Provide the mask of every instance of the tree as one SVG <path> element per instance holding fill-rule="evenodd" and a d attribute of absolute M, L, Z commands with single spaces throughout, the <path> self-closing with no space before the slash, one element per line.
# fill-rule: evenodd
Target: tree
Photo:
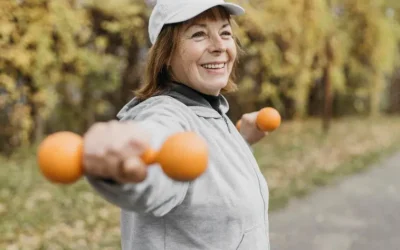
<path fill-rule="evenodd" d="M 103 98 L 109 93 L 115 92 L 121 85 L 124 70 L 132 66 L 128 54 L 137 55 L 140 47 L 146 42 L 144 35 L 146 15 L 146 6 L 143 1 L 130 1 L 126 0 L 108 1 L 35 0 L 0 2 L 1 15 L 0 20 L 0 46 L 2 52 L 0 56 L 0 88 L 2 92 L 0 106 L 4 110 L 1 116 L 6 117 L 6 123 L 2 125 L 3 139 L 12 145 L 27 143 L 32 139 L 40 139 L 45 131 L 45 126 L 48 120 L 57 121 L 58 128 L 63 128 L 62 124 L 68 124 L 67 128 L 78 131 L 83 129 L 83 124 L 93 121 L 93 116 L 104 112 L 113 106 Z"/>

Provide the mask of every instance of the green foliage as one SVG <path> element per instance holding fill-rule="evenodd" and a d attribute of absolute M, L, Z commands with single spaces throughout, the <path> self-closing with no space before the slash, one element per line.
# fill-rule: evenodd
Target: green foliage
<path fill-rule="evenodd" d="M 258 101 L 262 104 L 267 100 L 271 100 L 273 105 L 281 109 L 285 104 L 284 99 L 290 99 L 294 101 L 297 115 L 301 117 L 306 115 L 309 93 L 316 80 L 321 78 L 327 63 L 327 57 L 325 52 L 326 40 L 333 32 L 332 18 L 329 14 L 327 3 L 322 0 L 303 1 L 287 0 L 273 0 L 269 1 L 253 1 L 245 5 L 247 15 L 239 20 L 241 30 L 240 37 L 248 54 L 244 61 L 246 66 L 243 73 L 246 77 L 243 81 L 245 85 L 250 85 L 252 90 L 257 89 L 262 93 L 258 97 Z"/>
<path fill-rule="evenodd" d="M 117 90 L 121 81 L 121 73 L 126 66 L 125 60 L 128 47 L 133 43 L 141 44 L 145 43 L 144 33 L 146 17 L 142 14 L 146 5 L 140 1 L 102 1 L 40 0 L 30 0 L 26 1 L 0 1 L 1 16 L 0 21 L 0 46 L 2 52 L 0 56 L 0 86 L 2 93 L 0 107 L 5 110 L 6 123 L 2 125 L 2 131 L 6 131 L 2 139 L 12 143 L 28 142 L 34 128 L 37 136 L 44 132 L 43 123 L 50 119 L 55 120 L 62 117 L 59 113 L 65 115 L 70 119 L 62 119 L 61 124 L 72 120 L 78 116 L 76 111 L 83 107 L 94 114 L 101 112 L 113 105 L 104 101 L 104 96 Z"/>
<path fill-rule="evenodd" d="M 346 67 L 348 70 L 348 85 L 350 93 L 354 94 L 358 97 L 355 101 L 364 99 L 369 101 L 359 105 L 359 112 L 367 108 L 372 114 L 376 114 L 380 111 L 383 95 L 386 88 L 386 78 L 391 76 L 398 62 L 398 43 L 399 39 L 398 35 L 399 23 L 392 18 L 389 13 L 384 1 L 344 1 L 343 5 L 346 10 L 340 27 L 348 36 L 349 49 L 347 54 Z"/>
<path fill-rule="evenodd" d="M 147 31 L 147 22 L 150 10 L 143 0 L 26 0 L 22 1 L 0 1 L 0 136 L 2 151 L 23 144 L 27 144 L 51 131 L 65 129 L 82 132 L 95 121 L 113 119 L 116 112 L 131 96 L 129 90 L 140 84 L 143 54 L 148 46 Z M 335 114 L 358 113 L 378 114 L 383 111 L 390 81 L 395 69 L 399 68 L 400 4 L 395 0 L 254 0 L 250 1 L 236 0 L 246 8 L 247 14 L 236 19 L 238 24 L 235 30 L 245 52 L 240 61 L 238 79 L 240 91 L 230 99 L 239 109 L 232 109 L 231 116 L 235 119 L 244 112 L 252 111 L 267 105 L 273 105 L 279 109 L 285 118 L 297 117 L 302 118 L 322 108 L 311 101 L 316 96 L 321 99 L 325 82 L 330 82 L 336 103 Z"/>
<path fill-rule="evenodd" d="M 356 0 L 346 1 L 308 0 L 281 0 L 259 1 L 238 1 L 244 5 L 248 14 L 238 20 L 240 29 L 238 33 L 245 49 L 248 53 L 242 61 L 242 95 L 247 96 L 252 93 L 258 93 L 253 98 L 257 99 L 260 106 L 271 103 L 280 109 L 284 113 L 291 102 L 295 110 L 291 113 L 298 118 L 307 116 L 310 95 L 318 82 L 330 81 L 337 96 L 351 96 L 351 106 L 358 112 L 368 111 L 375 114 L 382 110 L 380 106 L 388 79 L 396 67 L 398 59 L 399 23 L 393 16 L 397 17 L 399 9 L 397 2 Z M 242 98 L 239 102 L 246 103 Z"/>

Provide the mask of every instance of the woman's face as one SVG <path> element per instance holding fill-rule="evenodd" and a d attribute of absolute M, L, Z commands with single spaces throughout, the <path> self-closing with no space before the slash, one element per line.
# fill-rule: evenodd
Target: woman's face
<path fill-rule="evenodd" d="M 214 20 L 207 19 L 196 22 L 189 26 L 184 26 L 179 39 L 177 49 L 171 58 L 171 67 L 173 79 L 189 86 L 205 94 L 212 95 L 218 95 L 221 89 L 227 85 L 237 53 L 235 42 L 232 35 L 232 29 L 227 19 L 220 19 Z"/>

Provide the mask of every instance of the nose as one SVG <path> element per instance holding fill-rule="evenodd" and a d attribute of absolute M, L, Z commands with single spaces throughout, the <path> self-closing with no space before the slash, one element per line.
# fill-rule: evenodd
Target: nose
<path fill-rule="evenodd" d="M 227 49 L 226 44 L 225 44 L 223 39 L 218 35 L 214 35 L 210 40 L 209 51 L 210 53 L 215 54 L 219 54 L 225 52 L 226 52 Z"/>

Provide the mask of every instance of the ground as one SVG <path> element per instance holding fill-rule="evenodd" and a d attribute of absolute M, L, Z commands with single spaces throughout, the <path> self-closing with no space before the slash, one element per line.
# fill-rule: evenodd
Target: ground
<path fill-rule="evenodd" d="M 400 245 L 400 239 L 398 235 L 400 228 L 400 218 L 399 214 L 400 200 L 400 183 L 397 179 L 400 175 L 400 152 L 381 162 L 367 171 L 345 179 L 338 184 L 320 189 L 304 199 L 290 201 L 287 207 L 281 210 L 270 213 L 271 249 L 282 250 L 296 249 L 301 250 L 375 250 L 379 249 L 392 250 L 398 250 Z"/>
<path fill-rule="evenodd" d="M 330 132 L 326 134 L 321 132 L 321 122 L 317 119 L 308 119 L 304 121 L 285 121 L 279 129 L 268 136 L 254 147 L 256 158 L 268 182 L 270 193 L 271 235 L 273 250 L 297 249 L 314 250 L 309 246 L 315 246 L 319 250 L 324 250 L 322 243 L 327 241 L 330 248 L 337 250 L 348 250 L 344 247 L 356 245 L 349 249 L 361 249 L 362 239 L 374 239 L 374 244 L 385 240 L 385 248 L 376 247 L 371 249 L 393 249 L 389 244 L 398 242 L 384 237 L 394 235 L 386 232 L 397 229 L 393 215 L 397 200 L 395 196 L 390 196 L 390 191 L 397 190 L 396 183 L 389 191 L 371 181 L 366 180 L 356 188 L 349 186 L 335 186 L 335 182 L 354 174 L 356 180 L 345 183 L 357 183 L 358 178 L 365 178 L 363 172 L 373 163 L 400 149 L 400 116 L 370 118 L 354 117 L 333 120 Z M 45 180 L 39 171 L 36 160 L 36 148 L 20 149 L 11 157 L 0 156 L 0 250 L 66 250 L 79 249 L 102 250 L 116 250 L 120 248 L 119 209 L 101 199 L 83 179 L 70 186 L 54 185 Z M 371 180 L 380 179 L 386 186 L 399 175 L 395 172 L 387 172 L 387 177 L 378 175 Z M 289 209 L 280 211 L 292 198 L 301 196 L 306 200 L 290 202 Z M 346 210 L 347 203 L 355 205 L 353 210 Z M 377 221 L 363 221 L 364 217 Z M 350 225 L 347 232 L 342 225 Z M 289 248 L 298 245 L 306 248 Z M 332 184 L 334 189 L 324 189 Z M 281 239 L 286 236 L 286 246 Z M 356 199 L 355 194 L 365 198 Z M 369 189 L 374 185 L 378 185 L 376 189 Z M 339 212 L 329 213 L 332 209 Z M 375 191 L 375 196 L 368 194 Z M 393 228 L 385 228 L 388 224 Z"/>

